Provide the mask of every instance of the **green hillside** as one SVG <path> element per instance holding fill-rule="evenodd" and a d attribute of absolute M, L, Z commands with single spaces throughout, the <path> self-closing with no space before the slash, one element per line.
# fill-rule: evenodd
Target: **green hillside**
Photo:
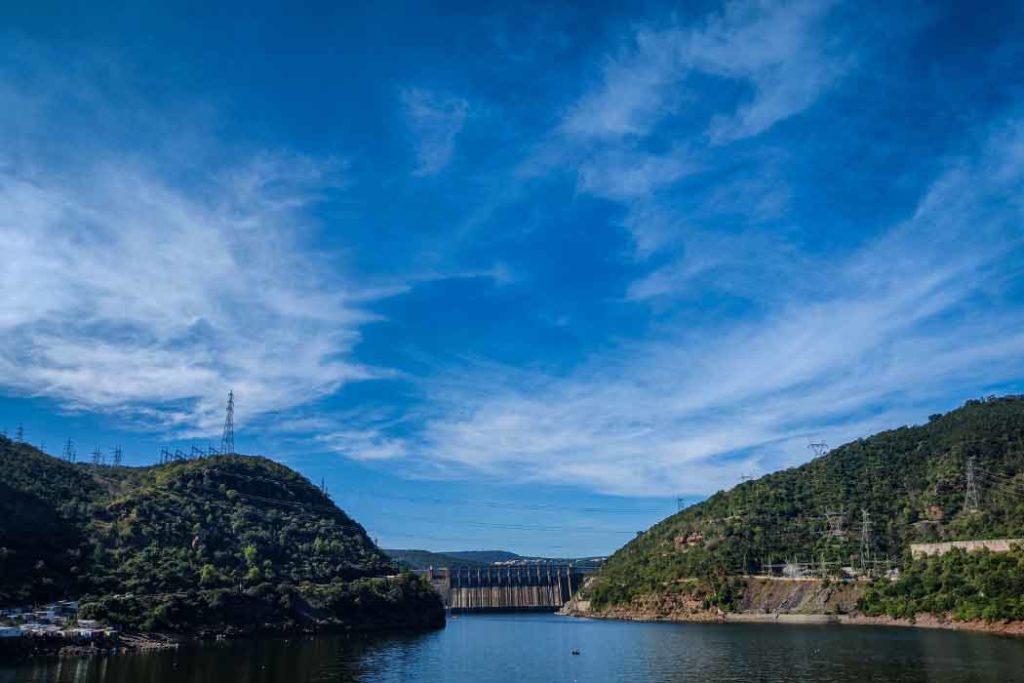
<path fill-rule="evenodd" d="M 0 437 L 0 606 L 82 596 L 83 614 L 106 618 L 130 627 L 158 629 L 287 627 L 331 623 L 373 627 L 402 626 L 444 618 L 438 600 L 417 578 L 385 579 L 398 569 L 371 541 L 364 530 L 300 474 L 262 457 L 221 456 L 141 468 L 107 467 L 63 462 L 26 445 Z"/>
<path fill-rule="evenodd" d="M 973 401 L 945 415 L 933 416 L 926 425 L 895 429 L 846 444 L 802 466 L 777 472 L 721 492 L 660 522 L 619 550 L 608 560 L 587 592 L 596 606 L 623 604 L 641 595 L 669 592 L 695 578 L 703 581 L 710 601 L 729 601 L 729 575 L 761 571 L 766 564 L 788 560 L 833 562 L 846 565 L 887 558 L 906 564 L 910 542 L 977 538 L 1024 537 L 1024 398 L 1017 396 Z M 979 510 L 965 510 L 965 475 L 968 459 L 974 457 L 981 494 Z M 867 511 L 870 542 L 866 558 L 861 558 L 862 521 Z M 838 534 L 828 534 L 825 513 L 840 511 Z"/>

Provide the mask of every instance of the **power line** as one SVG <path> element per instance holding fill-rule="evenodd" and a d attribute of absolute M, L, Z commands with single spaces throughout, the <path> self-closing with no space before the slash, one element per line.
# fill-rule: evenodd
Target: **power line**
<path fill-rule="evenodd" d="M 554 510 L 587 513 L 632 514 L 665 514 L 665 510 L 661 508 L 614 508 L 566 506 L 551 504 L 508 503 L 499 501 L 472 501 L 461 499 L 450 498 L 405 496 L 379 493 L 355 492 L 354 497 L 358 498 L 365 497 L 388 500 L 395 500 L 407 502 L 445 505 L 450 506 L 463 506 L 542 511 Z M 209 471 L 236 478 L 265 482 L 277 486 L 287 488 L 287 484 L 275 479 L 226 471 L 212 466 Z M 321 486 L 326 488 L 322 479 Z"/>
<path fill-rule="evenodd" d="M 975 467 L 975 475 L 989 478 L 996 481 L 1000 481 L 1010 485 L 1017 486 L 1024 488 L 1024 482 L 1019 481 L 1015 477 L 997 473 L 977 467 Z"/>
<path fill-rule="evenodd" d="M 979 470 L 976 473 L 976 478 L 983 483 L 990 489 L 1008 495 L 1020 497 L 1024 497 L 1024 484 L 1008 480 L 995 478 L 995 477 Z"/>
<path fill-rule="evenodd" d="M 474 501 L 452 498 L 403 496 L 377 493 L 356 492 L 355 497 L 366 497 L 417 503 L 438 504 L 454 506 L 463 506 L 543 511 L 553 510 L 574 512 L 604 514 L 668 514 L 664 508 L 624 508 L 584 507 L 537 503 L 512 503 L 500 501 Z"/>
<path fill-rule="evenodd" d="M 539 525 L 520 523 L 495 523 L 471 521 L 461 523 L 468 526 L 520 531 L 555 532 L 585 532 L 629 535 L 635 532 L 616 529 L 587 526 L 546 525 Z M 317 509 L 332 512 L 342 512 L 338 508 L 296 501 L 288 501 L 247 493 L 235 491 L 238 496 L 284 506 L 306 509 Z M 261 481 L 275 484 L 292 494 L 285 483 L 264 478 L 224 471 L 216 468 L 211 468 L 211 472 L 238 478 Z M 389 513 L 389 517 L 409 519 L 422 522 L 423 517 Z M 452 522 L 440 521 L 440 525 L 455 526 Z M 439 524 L 438 520 L 433 520 L 433 524 Z"/>

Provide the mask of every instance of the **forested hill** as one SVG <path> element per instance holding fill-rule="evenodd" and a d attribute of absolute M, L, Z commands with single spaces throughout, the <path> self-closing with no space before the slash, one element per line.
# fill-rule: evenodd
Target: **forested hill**
<path fill-rule="evenodd" d="M 592 599 L 598 604 L 618 604 L 643 594 L 660 593 L 682 578 L 702 578 L 760 571 L 763 564 L 785 560 L 859 562 L 866 512 L 870 539 L 867 559 L 905 558 L 910 542 L 975 538 L 1024 537 L 1024 396 L 971 401 L 948 414 L 932 416 L 927 424 L 896 429 L 843 445 L 802 466 L 777 472 L 721 492 L 664 520 L 620 549 L 607 561 L 590 589 Z M 981 501 L 978 510 L 965 509 L 966 468 L 973 457 Z M 827 512 L 842 513 L 833 517 L 837 534 L 828 534 Z"/>
<path fill-rule="evenodd" d="M 397 592 L 382 578 L 397 571 L 392 561 L 373 544 L 364 529 L 301 475 L 266 458 L 231 455 L 212 457 L 139 468 L 64 463 L 27 445 L 0 438 L 0 605 L 81 596 L 95 615 L 136 627 L 169 629 L 264 622 L 281 628 L 297 622 L 338 621 L 356 625 L 362 620 L 386 627 L 392 606 L 397 623 L 408 600 L 425 602 L 417 607 L 427 615 L 435 607 L 433 598 L 408 576 Z"/>

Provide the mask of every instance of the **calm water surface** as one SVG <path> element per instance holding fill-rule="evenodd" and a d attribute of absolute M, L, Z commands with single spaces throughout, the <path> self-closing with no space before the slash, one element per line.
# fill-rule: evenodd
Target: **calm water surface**
<path fill-rule="evenodd" d="M 295 683 L 341 681 L 377 681 L 409 683 L 443 681 L 827 681 L 1024 681 L 1024 641 L 987 635 L 875 627 L 671 624 L 654 624 L 580 620 L 552 615 L 467 615 L 449 621 L 447 629 L 426 635 L 365 640 L 331 636 L 300 639 L 269 639 L 194 646 L 175 651 L 102 658 L 54 660 L 12 667 L 0 664 L 0 683 L 25 683 L 31 681 L 133 683 L 226 683 L 233 680 L 261 683 Z"/>

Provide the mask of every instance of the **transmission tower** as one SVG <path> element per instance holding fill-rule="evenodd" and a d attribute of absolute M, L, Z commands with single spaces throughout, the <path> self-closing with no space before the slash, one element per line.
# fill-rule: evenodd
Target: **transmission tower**
<path fill-rule="evenodd" d="M 23 424 L 19 423 L 16 431 L 15 442 L 20 444 L 24 442 L 24 433 Z"/>
<path fill-rule="evenodd" d="M 969 512 L 976 511 L 980 508 L 980 498 L 975 473 L 975 458 L 972 456 L 967 459 L 965 479 L 966 477 L 965 506 L 965 510 Z"/>
<path fill-rule="evenodd" d="M 76 452 L 74 444 L 72 440 L 68 438 L 64 445 L 63 456 L 64 454 L 64 459 L 68 462 L 75 462 L 76 458 Z M 20 424 L 19 427 L 20 430 Z"/>
<path fill-rule="evenodd" d="M 103 464 L 103 454 L 100 448 L 97 446 L 91 454 L 92 458 L 92 463 L 95 465 L 99 465 Z"/>
<path fill-rule="evenodd" d="M 818 442 L 812 442 L 808 444 L 808 448 L 812 450 L 815 457 L 819 457 L 826 454 L 830 450 L 828 444 L 822 441 Z"/>
<path fill-rule="evenodd" d="M 119 444 L 113 449 L 112 458 L 113 466 L 117 467 L 121 466 L 123 458 L 123 453 L 122 448 Z"/>
<path fill-rule="evenodd" d="M 838 538 L 843 538 L 847 535 L 844 528 L 845 518 L 845 514 L 844 510 L 841 506 L 838 510 L 827 510 L 824 512 L 828 528 L 826 533 L 829 537 Z"/>
<path fill-rule="evenodd" d="M 862 570 L 867 569 L 870 558 L 871 535 L 870 518 L 870 514 L 866 508 L 862 508 L 862 523 L 861 546 L 861 560 Z"/>
<path fill-rule="evenodd" d="M 234 426 L 234 398 L 232 389 L 229 393 L 220 451 L 223 454 L 235 454 Z"/>

